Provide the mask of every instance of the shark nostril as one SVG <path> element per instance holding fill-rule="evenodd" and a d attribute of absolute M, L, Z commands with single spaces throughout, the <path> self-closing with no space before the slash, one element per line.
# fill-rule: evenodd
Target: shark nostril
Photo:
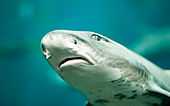
<path fill-rule="evenodd" d="M 41 44 L 42 51 L 44 56 L 45 56 L 46 59 L 50 59 L 51 57 L 51 53 L 50 55 L 49 49 L 48 51 L 44 44 Z"/>
<path fill-rule="evenodd" d="M 46 50 L 45 46 L 43 45 L 45 44 L 41 44 L 42 51 L 45 52 Z"/>

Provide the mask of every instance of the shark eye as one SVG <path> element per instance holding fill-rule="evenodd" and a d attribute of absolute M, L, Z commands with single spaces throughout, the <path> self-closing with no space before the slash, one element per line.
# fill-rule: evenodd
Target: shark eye
<path fill-rule="evenodd" d="M 76 45 L 77 44 L 77 40 L 74 39 L 74 44 Z"/>
<path fill-rule="evenodd" d="M 101 37 L 100 36 L 96 34 L 92 34 L 91 37 L 96 40 L 99 41 L 103 38 Z"/>
<path fill-rule="evenodd" d="M 109 42 L 109 40 L 100 36 L 96 34 L 92 34 L 91 37 L 92 38 L 98 41 L 101 41 L 102 40 L 106 42 Z"/>

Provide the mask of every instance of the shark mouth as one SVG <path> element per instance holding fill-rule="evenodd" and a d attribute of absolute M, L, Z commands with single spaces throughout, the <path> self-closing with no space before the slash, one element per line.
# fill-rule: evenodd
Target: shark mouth
<path fill-rule="evenodd" d="M 61 68 L 65 66 L 73 65 L 74 64 L 83 63 L 91 65 L 93 65 L 93 63 L 86 58 L 84 57 L 76 56 L 78 57 L 69 57 L 64 59 L 59 63 L 58 67 Z"/>

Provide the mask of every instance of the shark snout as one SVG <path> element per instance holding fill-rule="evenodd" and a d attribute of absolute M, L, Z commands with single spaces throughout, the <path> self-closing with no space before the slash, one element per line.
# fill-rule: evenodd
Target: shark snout
<path fill-rule="evenodd" d="M 73 35 L 73 31 L 57 30 L 47 33 L 42 39 L 41 42 L 41 48 L 42 52 L 46 59 L 50 59 L 47 61 L 50 61 L 55 64 L 59 64 L 60 61 L 69 57 L 73 57 L 78 56 L 77 52 L 78 42 L 77 38 L 74 36 Z"/>
<path fill-rule="evenodd" d="M 48 33 L 42 38 L 41 43 L 44 47 L 42 47 L 50 50 L 53 50 L 51 49 L 55 50 L 54 49 L 60 51 L 64 50 L 65 52 L 71 50 L 72 48 L 72 50 L 77 48 L 78 47 L 80 43 L 78 42 L 81 40 L 79 36 L 78 36 L 79 31 L 62 30 L 54 30 L 56 31 L 52 31 Z"/>
<path fill-rule="evenodd" d="M 47 47 L 45 42 L 42 40 L 41 43 L 41 50 L 46 59 L 48 59 L 52 56 L 51 55 Z M 43 39 L 44 39 L 44 38 L 43 37 Z"/>

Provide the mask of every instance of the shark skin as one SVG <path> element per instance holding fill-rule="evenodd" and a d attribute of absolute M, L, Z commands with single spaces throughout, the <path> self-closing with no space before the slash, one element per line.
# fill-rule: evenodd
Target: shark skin
<path fill-rule="evenodd" d="M 98 33 L 87 31 L 56 30 L 55 30 L 48 33 L 42 38 L 41 42 L 41 46 L 42 52 L 45 58 L 51 66 L 61 77 L 74 88 L 80 92 L 87 97 L 88 101 L 87 106 L 168 106 L 170 103 L 170 70 L 165 70 L 159 67 L 152 63 L 148 60 L 141 56 L 133 52 L 122 45 Z"/>

